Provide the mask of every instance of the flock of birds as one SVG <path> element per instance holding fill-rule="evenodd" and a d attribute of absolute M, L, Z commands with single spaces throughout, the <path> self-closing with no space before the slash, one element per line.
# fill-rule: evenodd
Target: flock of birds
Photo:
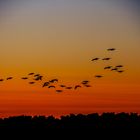
<path fill-rule="evenodd" d="M 82 88 L 83 86 L 89 88 L 87 87 L 92 87 L 89 83 L 91 82 L 88 80 L 84 80 L 79 84 L 72 86 L 67 86 L 64 84 L 60 84 L 59 86 L 60 89 L 56 89 L 59 87 L 57 85 L 56 87 L 55 83 L 59 83 L 59 79 L 51 79 L 51 80 L 43 82 L 42 84 L 42 88 L 45 88 L 46 87 L 50 89 L 53 88 L 51 89 L 55 89 L 56 92 L 59 93 L 64 91 L 64 89 L 72 90 L 71 89 L 77 90 L 78 88 Z M 41 74 L 36 74 L 32 72 L 33 73 L 29 73 L 28 76 L 24 77 L 21 77 L 22 80 L 26 80 L 30 79 L 30 76 L 32 76 L 32 81 L 29 81 L 29 84 L 33 85 L 34 84 L 38 81 L 43 81 L 43 77 L 44 78 Z M 113 66 L 115 67 L 109 65 L 109 66 L 104 67 L 104 70 L 117 71 L 115 72 L 121 73 L 125 71 L 123 69 L 122 71 L 123 65 L 121 65 Z M 107 61 L 111 60 L 111 58 L 109 57 L 105 58 L 102 58 L 104 59 L 98 58 L 94 58 L 91 60 L 92 62 L 100 60 Z M 8 77 L 5 79 L 0 79 L 0 82 L 2 82 L 6 80 L 11 80 L 15 77 Z M 93 77 L 97 78 L 101 78 L 104 76 L 102 75 L 96 75 Z M 106 50 L 108 51 L 114 51 L 117 49 L 113 48 L 109 48 L 109 49 Z"/>

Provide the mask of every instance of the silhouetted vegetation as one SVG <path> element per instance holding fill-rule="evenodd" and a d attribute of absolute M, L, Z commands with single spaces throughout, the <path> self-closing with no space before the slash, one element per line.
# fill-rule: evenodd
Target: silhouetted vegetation
<path fill-rule="evenodd" d="M 18 130 L 20 129 L 43 130 L 59 130 L 57 129 L 64 130 L 68 129 L 79 130 L 89 130 L 87 129 L 94 130 L 119 130 L 139 130 L 140 128 L 140 115 L 139 115 L 136 113 L 117 113 L 119 114 L 111 113 L 103 113 L 102 115 L 96 114 L 98 113 L 95 113 L 86 115 L 80 114 L 76 115 L 72 114 L 65 116 L 61 116 L 61 118 L 55 118 L 52 116 L 44 117 L 46 116 L 33 116 L 35 117 L 29 116 L 18 116 L 0 119 L 0 129 L 9 129 L 14 130 L 14 129 Z"/>

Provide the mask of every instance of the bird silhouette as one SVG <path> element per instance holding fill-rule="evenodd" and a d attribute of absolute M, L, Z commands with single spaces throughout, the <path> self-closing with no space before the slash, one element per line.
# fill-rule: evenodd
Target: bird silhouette
<path fill-rule="evenodd" d="M 115 67 L 119 68 L 123 67 L 123 65 L 118 65 Z"/>
<path fill-rule="evenodd" d="M 34 77 L 36 77 L 40 76 L 40 74 L 35 74 Z"/>
<path fill-rule="evenodd" d="M 87 80 L 85 80 L 80 83 L 85 84 L 86 84 L 90 82 Z"/>
<path fill-rule="evenodd" d="M 29 82 L 29 84 L 34 84 L 36 82 Z"/>
<path fill-rule="evenodd" d="M 119 69 L 115 67 L 116 68 L 111 69 L 111 71 L 117 71 Z"/>
<path fill-rule="evenodd" d="M 53 79 L 54 82 L 58 82 L 58 79 Z"/>
<path fill-rule="evenodd" d="M 58 82 L 58 79 L 53 79 L 48 82 L 55 83 L 53 82 Z"/>
<path fill-rule="evenodd" d="M 109 49 L 106 50 L 108 51 L 115 51 L 117 49 L 113 48 L 109 48 Z"/>
<path fill-rule="evenodd" d="M 102 78 L 104 76 L 100 75 L 95 75 L 96 78 Z"/>
<path fill-rule="evenodd" d="M 83 85 L 86 87 L 93 87 L 90 85 Z"/>
<path fill-rule="evenodd" d="M 66 89 L 72 89 L 72 87 L 66 87 Z"/>
<path fill-rule="evenodd" d="M 94 61 L 99 60 L 99 58 L 94 58 L 90 61 Z"/>
<path fill-rule="evenodd" d="M 117 72 L 121 73 L 125 71 L 123 70 L 118 70 Z"/>
<path fill-rule="evenodd" d="M 52 86 L 52 85 L 47 88 L 55 88 L 55 86 Z"/>
<path fill-rule="evenodd" d="M 81 86 L 80 85 L 76 85 L 74 88 L 76 91 L 77 88 L 81 88 Z"/>
<path fill-rule="evenodd" d="M 13 77 L 8 77 L 7 80 L 9 80 L 13 79 Z"/>
<path fill-rule="evenodd" d="M 49 82 L 45 82 L 42 87 L 48 86 L 50 83 Z"/>
<path fill-rule="evenodd" d="M 34 75 L 34 73 L 30 73 L 27 75 Z"/>
<path fill-rule="evenodd" d="M 52 80 L 49 81 L 50 83 L 54 83 L 54 81 Z"/>
<path fill-rule="evenodd" d="M 63 85 L 60 85 L 61 88 L 62 86 L 62 88 L 67 86 Z"/>
<path fill-rule="evenodd" d="M 104 58 L 101 60 L 110 60 L 112 58 Z"/>
<path fill-rule="evenodd" d="M 29 78 L 27 77 L 22 77 L 21 79 L 25 80 Z"/>
<path fill-rule="evenodd" d="M 109 69 L 113 67 L 111 66 L 108 66 L 104 67 L 104 69 Z"/>
<path fill-rule="evenodd" d="M 33 79 L 37 81 L 42 80 L 43 76 L 37 76 L 35 77 L 37 78 Z"/>
<path fill-rule="evenodd" d="M 61 93 L 59 92 L 63 92 L 63 90 L 56 90 L 56 92 Z"/>

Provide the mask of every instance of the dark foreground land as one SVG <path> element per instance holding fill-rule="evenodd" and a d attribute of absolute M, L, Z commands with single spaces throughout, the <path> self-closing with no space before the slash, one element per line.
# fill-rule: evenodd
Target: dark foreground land
<path fill-rule="evenodd" d="M 125 113 L 117 113 L 119 114 L 111 113 L 103 113 L 102 115 L 96 114 L 98 113 L 95 113 L 86 115 L 80 114 L 76 115 L 72 114 L 65 116 L 61 116 L 61 118 L 59 119 L 55 118 L 52 116 L 44 117 L 46 116 L 33 116 L 35 117 L 29 116 L 18 116 L 1 119 L 0 120 L 0 130 L 8 129 L 15 130 L 25 129 L 26 130 L 71 130 L 116 130 L 140 130 L 140 115 L 139 115 L 136 113 L 129 113 L 131 114 Z"/>
<path fill-rule="evenodd" d="M 73 140 L 78 139 L 76 140 L 83 139 L 87 140 L 90 139 L 109 139 L 113 140 L 115 139 L 119 140 L 124 139 L 140 139 L 140 116 L 136 113 L 117 113 L 119 114 L 111 113 L 104 113 L 100 115 L 96 113 L 86 115 L 80 114 L 76 115 L 72 114 L 65 116 L 61 116 L 61 118 L 59 119 L 52 116 L 44 117 L 46 116 L 18 116 L 0 119 L 0 137 L 3 138 L 7 139 L 7 137 L 11 139 L 15 139 L 15 137 L 18 139 L 24 138 L 25 139 L 29 139 L 29 135 L 31 139 L 37 139 L 37 137 L 40 139 L 65 139 L 65 140 L 69 139 Z"/>

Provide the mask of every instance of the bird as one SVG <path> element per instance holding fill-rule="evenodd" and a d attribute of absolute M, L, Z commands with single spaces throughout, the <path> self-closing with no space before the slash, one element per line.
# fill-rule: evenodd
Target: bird
<path fill-rule="evenodd" d="M 55 86 L 50 86 L 47 88 L 55 88 Z"/>
<path fill-rule="evenodd" d="M 53 82 L 58 82 L 58 79 L 53 79 L 48 82 L 55 83 Z"/>
<path fill-rule="evenodd" d="M 81 86 L 80 85 L 76 85 L 74 88 L 76 91 L 77 88 L 81 88 Z"/>
<path fill-rule="evenodd" d="M 105 67 L 103 68 L 105 69 L 109 69 L 113 66 L 107 66 Z"/>
<path fill-rule="evenodd" d="M 54 81 L 52 80 L 49 81 L 50 83 L 54 83 Z"/>
<path fill-rule="evenodd" d="M 80 83 L 85 84 L 86 84 L 90 82 L 87 80 L 85 80 Z"/>
<path fill-rule="evenodd" d="M 91 61 L 99 60 L 99 58 L 93 58 Z"/>
<path fill-rule="evenodd" d="M 86 87 L 93 87 L 90 85 L 83 85 Z"/>
<path fill-rule="evenodd" d="M 66 87 L 66 89 L 72 89 L 72 87 Z"/>
<path fill-rule="evenodd" d="M 111 71 L 117 71 L 119 69 L 115 67 L 116 68 L 111 69 Z"/>
<path fill-rule="evenodd" d="M 42 87 L 48 86 L 50 83 L 49 82 L 45 82 Z"/>
<path fill-rule="evenodd" d="M 40 76 L 40 74 L 35 74 L 34 77 L 36 77 Z"/>
<path fill-rule="evenodd" d="M 113 48 L 108 48 L 107 51 L 115 51 L 117 49 Z"/>
<path fill-rule="evenodd" d="M 125 71 L 123 70 L 118 70 L 117 72 L 121 73 Z"/>
<path fill-rule="evenodd" d="M 34 73 L 30 73 L 27 75 L 34 75 Z"/>
<path fill-rule="evenodd" d="M 29 78 L 27 77 L 22 77 L 21 79 L 25 80 Z"/>
<path fill-rule="evenodd" d="M 63 85 L 60 85 L 61 88 L 62 86 L 62 88 L 67 86 Z"/>
<path fill-rule="evenodd" d="M 29 84 L 34 84 L 36 82 L 29 82 Z"/>
<path fill-rule="evenodd" d="M 119 68 L 123 67 L 123 65 L 118 65 L 115 67 Z"/>
<path fill-rule="evenodd" d="M 58 79 L 53 79 L 54 82 L 58 82 Z"/>
<path fill-rule="evenodd" d="M 56 90 L 56 92 L 61 93 L 59 92 L 63 92 L 63 90 Z"/>
<path fill-rule="evenodd" d="M 8 77 L 7 80 L 9 80 L 13 79 L 13 77 Z"/>
<path fill-rule="evenodd" d="M 4 81 L 4 79 L 0 79 L 0 81 Z"/>
<path fill-rule="evenodd" d="M 38 76 L 33 80 L 37 80 L 36 81 L 42 80 L 43 76 Z"/>
<path fill-rule="evenodd" d="M 104 58 L 101 60 L 110 60 L 112 58 Z"/>
<path fill-rule="evenodd" d="M 95 75 L 96 78 L 102 78 L 104 76 L 100 75 Z"/>

